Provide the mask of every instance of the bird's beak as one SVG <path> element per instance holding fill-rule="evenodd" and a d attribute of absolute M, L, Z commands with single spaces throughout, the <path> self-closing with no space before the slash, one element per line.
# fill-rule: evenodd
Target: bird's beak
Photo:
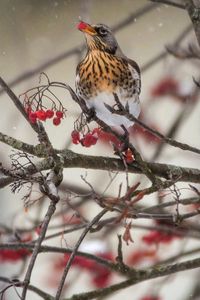
<path fill-rule="evenodd" d="M 95 35 L 97 34 L 95 29 L 89 24 L 81 21 L 82 22 L 78 23 L 77 28 L 78 29 L 81 31 L 90 35 Z"/>

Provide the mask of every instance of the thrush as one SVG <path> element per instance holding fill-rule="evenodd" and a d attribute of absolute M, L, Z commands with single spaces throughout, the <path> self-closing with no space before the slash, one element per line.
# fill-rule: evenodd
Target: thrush
<path fill-rule="evenodd" d="M 82 61 L 78 64 L 76 72 L 76 89 L 77 95 L 84 99 L 88 108 L 92 108 L 95 110 L 97 117 L 103 121 L 108 125 L 117 129 L 125 127 L 127 129 L 134 123 L 124 116 L 111 112 L 110 107 L 116 108 L 116 102 L 114 96 L 116 94 L 121 104 L 126 108 L 128 108 L 130 113 L 137 118 L 140 112 L 140 106 L 139 97 L 141 86 L 140 69 L 136 62 L 126 57 L 121 50 L 110 28 L 103 24 L 91 25 L 84 22 L 80 22 L 77 27 L 81 31 L 84 33 L 87 46 L 87 52 Z"/>

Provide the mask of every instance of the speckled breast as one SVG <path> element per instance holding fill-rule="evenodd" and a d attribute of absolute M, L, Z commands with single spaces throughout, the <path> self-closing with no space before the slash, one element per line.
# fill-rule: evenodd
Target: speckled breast
<path fill-rule="evenodd" d="M 105 53 L 101 51 L 93 51 L 88 53 L 81 63 L 79 64 L 77 68 L 76 87 L 78 95 L 88 100 L 93 97 L 99 93 L 104 92 L 109 92 L 113 93 L 117 91 L 122 93 L 126 97 L 131 97 L 135 92 L 135 80 L 130 68 L 127 62 L 123 59 L 119 57 Z"/>

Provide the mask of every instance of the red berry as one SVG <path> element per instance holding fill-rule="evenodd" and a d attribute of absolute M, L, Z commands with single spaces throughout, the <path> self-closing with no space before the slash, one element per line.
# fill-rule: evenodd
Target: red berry
<path fill-rule="evenodd" d="M 168 77 L 161 79 L 157 84 L 152 90 L 151 92 L 152 96 L 158 97 L 161 96 L 170 95 L 174 95 L 178 93 L 179 89 L 179 83 L 174 78 L 170 77 Z"/>
<path fill-rule="evenodd" d="M 131 149 L 127 149 L 125 153 L 125 159 L 127 163 L 132 163 L 134 161 L 134 157 L 132 152 Z"/>
<path fill-rule="evenodd" d="M 46 112 L 43 110 L 38 110 L 37 112 L 36 110 L 37 117 L 39 120 L 44 121 L 46 120 L 47 116 L 46 117 Z"/>
<path fill-rule="evenodd" d="M 26 113 L 28 114 L 32 111 L 30 106 L 26 106 L 25 109 Z"/>
<path fill-rule="evenodd" d="M 181 237 L 175 234 L 172 234 L 161 232 L 155 230 L 153 231 L 152 231 L 146 235 L 142 237 L 142 239 L 145 243 L 151 245 L 149 244 L 158 243 L 169 243 L 175 239 L 178 238 L 180 238 Z"/>
<path fill-rule="evenodd" d="M 101 129 L 99 128 L 94 128 L 92 131 L 92 135 L 95 136 L 99 137 L 99 136 L 101 133 Z"/>
<path fill-rule="evenodd" d="M 78 131 L 74 130 L 75 131 L 72 131 L 71 135 L 73 144 L 79 144 L 80 142 L 80 133 Z"/>
<path fill-rule="evenodd" d="M 63 112 L 61 111 L 56 111 L 56 116 L 59 118 L 63 118 Z"/>
<path fill-rule="evenodd" d="M 140 300 L 161 300 L 161 298 L 156 296 L 145 296 Z"/>
<path fill-rule="evenodd" d="M 82 145 L 86 147 L 90 147 L 91 145 L 95 145 L 98 139 L 98 138 L 94 136 L 90 133 L 89 133 L 87 134 L 86 134 L 84 138 L 82 140 Z"/>
<path fill-rule="evenodd" d="M 52 110 L 47 110 L 46 113 L 46 118 L 50 118 L 49 119 L 53 117 L 54 115 L 54 111 Z"/>
<path fill-rule="evenodd" d="M 12 249 L 1 249 L 0 252 L 0 262 L 15 262 L 21 260 L 22 260 L 27 256 L 31 254 L 29 250 L 25 249 L 20 249 L 16 250 Z"/>
<path fill-rule="evenodd" d="M 53 123 L 56 127 L 57 126 L 61 123 L 61 119 L 58 117 L 54 117 L 53 119 Z"/>
<path fill-rule="evenodd" d="M 120 147 L 120 142 L 116 136 L 111 133 L 106 132 L 102 130 L 99 133 L 99 137 L 100 141 L 101 141 L 106 144 L 108 145 L 113 144 L 118 148 Z"/>
<path fill-rule="evenodd" d="M 37 116 L 36 112 L 31 112 L 33 111 L 29 112 L 29 118 L 30 122 L 34 124 L 35 122 L 36 124 Z"/>

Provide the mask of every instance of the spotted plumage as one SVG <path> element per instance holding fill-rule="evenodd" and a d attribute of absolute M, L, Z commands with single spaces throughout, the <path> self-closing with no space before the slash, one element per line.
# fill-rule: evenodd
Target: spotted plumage
<path fill-rule="evenodd" d="M 98 117 L 111 126 L 120 127 L 123 125 L 127 128 L 131 126 L 133 123 L 125 117 L 112 113 L 106 108 L 105 103 L 111 106 L 116 105 L 113 94 L 116 93 L 122 105 L 129 107 L 129 111 L 136 117 L 138 117 L 140 110 L 139 97 L 141 85 L 140 75 L 140 71 L 137 63 L 129 59 L 124 55 L 119 47 L 117 42 L 109 27 L 103 24 L 99 24 L 92 26 L 83 22 L 79 22 L 78 29 L 85 33 L 87 48 L 87 52 L 85 58 L 81 61 L 77 67 L 76 84 L 76 88 L 77 94 L 83 98 L 89 108 L 94 108 Z"/>

